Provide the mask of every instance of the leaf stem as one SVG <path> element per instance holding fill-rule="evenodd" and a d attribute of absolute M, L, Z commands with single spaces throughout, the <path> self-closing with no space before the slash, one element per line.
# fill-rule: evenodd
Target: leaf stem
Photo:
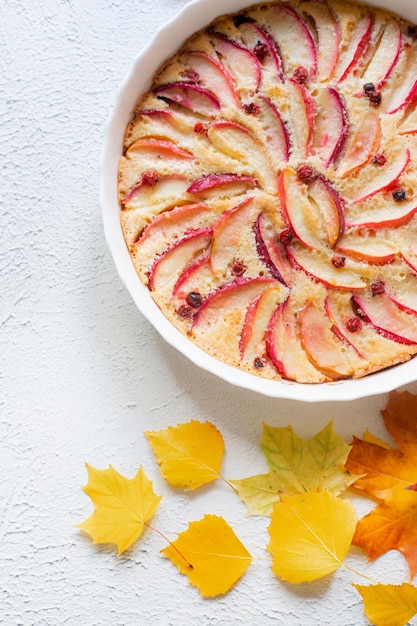
<path fill-rule="evenodd" d="M 185 562 L 190 569 L 193 569 L 194 566 L 190 563 L 186 557 L 180 552 L 173 542 L 172 542 L 159 530 L 153 527 L 146 522 L 144 522 L 144 525 L 152 531 L 156 533 L 166 541 L 177 553 Z"/>
<path fill-rule="evenodd" d="M 227 485 L 228 485 L 237 495 L 238 491 L 230 481 L 220 474 L 219 473 L 219 478 Z"/>
<path fill-rule="evenodd" d="M 382 584 L 381 582 L 376 579 L 360 572 L 342 562 L 342 566 L 346 569 L 354 574 L 359 576 L 373 583 L 378 584 Z"/>

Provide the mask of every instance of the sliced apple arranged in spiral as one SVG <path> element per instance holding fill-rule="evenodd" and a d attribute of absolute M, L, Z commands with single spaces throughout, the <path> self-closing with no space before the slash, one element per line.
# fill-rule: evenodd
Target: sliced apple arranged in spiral
<path fill-rule="evenodd" d="M 122 226 L 128 248 L 140 278 L 169 320 L 191 341 L 221 361 L 261 377 L 314 384 L 360 376 L 403 362 L 417 353 L 417 196 L 414 183 L 417 172 L 417 29 L 392 13 L 360 3 L 337 0 L 269 0 L 217 19 L 190 38 L 156 73 L 150 90 L 138 101 L 126 130 L 119 170 L 119 194 Z"/>

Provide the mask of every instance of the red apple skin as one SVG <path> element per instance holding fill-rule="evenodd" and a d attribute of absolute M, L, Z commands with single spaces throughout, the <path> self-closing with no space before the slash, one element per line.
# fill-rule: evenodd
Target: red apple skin
<path fill-rule="evenodd" d="M 377 90 L 379 90 L 388 79 L 396 65 L 403 46 L 403 38 L 400 26 L 395 20 L 387 23 L 383 33 L 379 49 L 377 50 L 376 55 L 379 55 L 381 47 L 388 51 L 389 56 L 389 60 L 386 64 L 383 73 L 379 76 L 374 76 L 372 71 L 373 67 L 373 59 L 371 60 L 367 69 L 363 76 L 362 83 L 364 84 L 370 82 L 374 83 Z M 388 38 L 388 45 L 385 43 Z M 394 46 L 392 45 L 392 41 L 394 41 Z"/>
<path fill-rule="evenodd" d="M 325 89 L 322 98 L 327 98 L 327 110 L 331 107 L 336 114 L 337 118 L 337 123 L 335 128 L 331 128 L 327 130 L 327 137 L 330 139 L 323 146 L 323 136 L 318 142 L 317 131 L 314 138 L 314 143 L 319 142 L 314 146 L 314 150 L 321 157 L 326 168 L 338 158 L 344 145 L 348 135 L 349 125 L 347 112 L 341 96 L 335 88 L 330 87 Z"/>
<path fill-rule="evenodd" d="M 304 106 L 306 116 L 307 124 L 309 132 L 305 148 L 305 157 L 311 154 L 314 135 L 314 127 L 316 112 L 316 105 L 314 100 L 307 89 L 296 81 L 291 78 L 287 80 L 297 89 L 301 96 Z"/>
<path fill-rule="evenodd" d="M 358 222 L 348 222 L 346 226 L 348 228 L 366 228 L 376 230 L 386 228 L 397 228 L 407 224 L 409 222 L 410 222 L 417 212 L 417 206 L 416 206 L 399 216 L 378 221 L 374 220 Z"/>
<path fill-rule="evenodd" d="M 294 379 L 287 370 L 284 364 L 283 357 L 279 350 L 279 346 L 273 341 L 272 334 L 272 330 L 275 324 L 285 325 L 284 320 L 286 309 L 288 310 L 288 297 L 283 303 L 279 305 L 272 316 L 267 330 L 266 343 L 267 356 L 270 358 L 274 366 L 282 377 L 289 379 Z"/>
<path fill-rule="evenodd" d="M 282 14 L 282 20 L 292 21 L 294 26 L 298 31 L 298 37 L 299 35 L 298 44 L 308 50 L 307 58 L 308 56 L 309 63 L 307 68 L 311 79 L 315 80 L 317 75 L 317 51 L 315 43 L 310 31 L 303 20 L 294 9 L 285 5 L 281 4 L 276 6 L 276 10 Z M 280 42 L 278 39 L 277 43 L 280 47 Z"/>
<path fill-rule="evenodd" d="M 230 59 L 229 67 L 234 74 L 238 83 L 240 76 L 244 76 L 244 79 L 248 81 L 250 89 L 254 92 L 258 91 L 262 76 L 260 63 L 256 56 L 249 50 L 228 37 L 222 33 L 211 31 L 210 36 L 214 41 L 217 49 L 222 56 L 226 58 L 226 62 Z"/>
<path fill-rule="evenodd" d="M 247 183 L 251 187 L 257 186 L 257 180 L 250 176 L 231 174 L 221 173 L 219 174 L 209 174 L 193 182 L 187 190 L 187 193 L 194 194 L 206 191 L 222 185 L 239 182 Z"/>
<path fill-rule="evenodd" d="M 290 159 L 291 142 L 288 129 L 274 103 L 267 97 L 261 96 L 259 99 L 261 109 L 260 120 L 264 127 L 268 140 L 269 146 L 282 161 L 286 162 Z"/>
<path fill-rule="evenodd" d="M 212 93 L 215 93 L 220 102 L 227 105 L 229 104 L 235 107 L 239 107 L 239 99 L 237 95 L 231 75 L 224 67 L 221 63 L 211 56 L 203 52 L 195 51 L 191 51 L 184 60 L 199 74 L 201 78 L 202 85 Z M 204 65 L 208 67 L 211 72 L 208 73 Z"/>
<path fill-rule="evenodd" d="M 407 168 L 410 162 L 411 158 L 411 154 L 409 149 L 407 148 L 404 155 L 403 159 L 399 162 L 398 169 L 392 177 L 388 181 L 377 188 L 368 192 L 362 196 L 351 201 L 352 204 L 356 204 L 364 201 L 372 197 L 378 193 L 389 191 L 395 188 L 396 184 Z"/>
<path fill-rule="evenodd" d="M 317 60 L 318 68 L 318 76 L 320 81 L 326 81 L 330 79 L 335 69 L 339 56 L 341 37 L 341 30 L 339 24 L 330 8 L 319 0 L 316 1 L 303 3 L 302 10 L 312 17 L 315 24 L 318 36 L 318 56 Z"/>
<path fill-rule="evenodd" d="M 286 258 L 284 248 L 277 240 L 267 236 L 264 225 L 265 217 L 260 213 L 253 227 L 257 252 L 259 257 L 273 277 L 285 286 L 289 286 L 291 282 L 291 271 Z"/>
<path fill-rule="evenodd" d="M 373 18 L 369 16 L 363 19 L 359 26 L 361 27 L 361 31 L 360 36 L 357 47 L 352 58 L 343 71 L 337 82 L 340 83 L 344 81 L 348 76 L 353 69 L 357 64 L 363 55 L 369 45 L 374 24 Z"/>
<path fill-rule="evenodd" d="M 172 141 L 163 140 L 148 138 L 142 138 L 131 145 L 127 152 L 127 155 L 144 150 L 151 150 L 162 153 L 168 157 L 190 160 L 194 158 L 192 153 L 178 146 Z"/>
<path fill-rule="evenodd" d="M 332 324 L 325 311 L 320 309 L 312 300 L 308 300 L 301 311 L 300 318 L 300 333 L 302 345 L 308 357 L 315 367 L 328 376 L 333 379 L 342 379 L 351 376 L 354 370 L 342 349 L 343 344 L 337 334 L 332 331 Z"/>
<path fill-rule="evenodd" d="M 320 185 L 328 197 L 327 211 L 326 208 L 326 203 L 322 201 L 319 204 L 323 217 L 329 239 L 329 244 L 332 249 L 337 245 L 345 230 L 345 206 L 344 201 L 335 188 L 325 176 L 318 174 L 316 180 L 311 183 L 310 190 L 314 199 L 314 185 Z"/>
<path fill-rule="evenodd" d="M 210 252 L 197 259 L 194 263 L 190 264 L 179 277 L 173 288 L 172 293 L 172 297 L 181 299 L 186 298 L 187 295 L 188 294 L 182 291 L 183 286 L 189 278 L 204 266 L 208 268 L 210 267 Z"/>
<path fill-rule="evenodd" d="M 256 23 L 251 21 L 241 23 L 238 27 L 242 37 L 247 42 L 245 42 L 247 46 L 250 42 L 256 45 L 257 41 L 263 43 L 267 49 L 267 54 L 264 59 L 260 59 L 260 63 L 262 67 L 270 67 L 273 71 L 279 82 L 283 82 L 283 64 L 280 52 L 275 42 L 266 30 Z"/>
<path fill-rule="evenodd" d="M 158 87 L 154 91 L 156 97 L 162 100 L 180 105 L 188 109 L 213 117 L 221 107 L 220 103 L 216 96 L 207 90 L 194 83 L 183 81 L 169 83 Z"/>
<path fill-rule="evenodd" d="M 164 228 L 181 229 L 187 230 L 189 222 L 194 216 L 202 215 L 209 211 L 209 207 L 202 203 L 191 204 L 183 205 L 169 211 L 164 212 L 154 218 L 151 223 L 147 225 L 141 234 L 140 238 L 136 243 L 141 244 L 154 235 L 158 236 L 158 234 L 164 236 Z"/>
<path fill-rule="evenodd" d="M 361 120 L 356 131 L 353 136 L 352 140 L 348 143 L 346 151 L 337 167 L 337 173 L 340 178 L 344 178 L 358 171 L 371 162 L 378 150 L 380 145 L 381 135 L 381 124 L 379 115 L 376 111 L 370 110 Z"/>
<path fill-rule="evenodd" d="M 409 328 L 404 327 L 398 329 L 398 325 L 405 325 L 404 321 L 401 317 L 401 309 L 390 297 L 385 295 L 377 296 L 378 300 L 375 306 L 372 302 L 372 299 L 356 294 L 352 296 L 354 302 L 362 314 L 362 318 L 372 326 L 376 332 L 388 339 L 404 345 L 413 345 L 417 344 L 417 328 Z M 403 312 L 404 315 L 414 316 Z M 397 330 L 391 330 L 397 327 Z"/>
<path fill-rule="evenodd" d="M 149 273 L 149 287 L 151 291 L 156 289 L 157 276 L 161 266 L 167 259 L 170 254 L 190 242 L 195 242 L 196 246 L 196 249 L 203 249 L 210 245 L 212 234 L 212 228 L 203 228 L 186 234 L 182 238 L 171 245 L 158 257 L 156 259 Z"/>
<path fill-rule="evenodd" d="M 193 330 L 206 324 L 211 322 L 204 319 L 210 316 L 210 312 L 215 312 L 218 308 L 217 306 L 220 300 L 226 297 L 231 298 L 236 295 L 242 295 L 243 298 L 248 297 L 249 301 L 246 306 L 255 298 L 263 293 L 265 290 L 274 285 L 274 279 L 263 277 L 248 278 L 238 277 L 231 282 L 221 285 L 203 299 L 201 306 L 197 310 L 193 318 L 192 327 Z"/>

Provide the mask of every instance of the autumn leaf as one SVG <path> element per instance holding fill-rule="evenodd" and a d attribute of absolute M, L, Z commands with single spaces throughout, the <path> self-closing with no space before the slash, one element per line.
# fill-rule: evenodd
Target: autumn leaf
<path fill-rule="evenodd" d="M 310 492 L 288 496 L 283 496 L 281 502 L 275 504 L 269 528 L 270 540 L 268 548 L 273 558 L 273 572 L 282 579 L 294 583 L 311 582 L 332 573 L 342 565 L 351 544 L 357 521 L 355 509 L 349 502 L 326 491 L 320 492 Z"/>
<path fill-rule="evenodd" d="M 373 585 L 352 585 L 357 589 L 361 595 L 364 603 L 364 610 L 365 614 L 371 623 L 376 626 L 405 626 L 409 621 L 417 612 L 417 588 L 408 583 L 400 585 L 385 585 L 381 584 Z"/>
<path fill-rule="evenodd" d="M 417 453 L 417 397 L 407 392 L 391 392 L 386 409 L 382 413 L 386 428 L 395 441 L 396 447 L 381 445 L 374 441 L 355 439 L 347 464 L 348 470 L 365 475 L 355 483 L 354 487 L 379 500 L 377 506 L 367 515 L 359 521 L 353 543 L 363 548 L 372 560 L 392 549 L 400 551 L 405 557 L 409 565 L 411 580 L 417 574 L 417 493 L 414 489 L 417 479 L 416 457 Z"/>
<path fill-rule="evenodd" d="M 162 431 L 145 433 L 160 466 L 161 474 L 172 486 L 186 488 L 193 490 L 215 480 L 220 477 L 220 469 L 224 448 L 223 438 L 214 425 L 208 422 L 203 423 L 193 420 L 188 423 L 170 427 Z"/>
<path fill-rule="evenodd" d="M 199 521 L 191 522 L 187 530 L 178 535 L 177 539 L 161 552 L 175 564 L 181 573 L 187 575 L 190 584 L 196 586 L 204 597 L 213 597 L 228 592 L 240 578 L 252 562 L 252 557 L 223 518 L 213 515 L 206 515 Z"/>
<path fill-rule="evenodd" d="M 76 527 L 81 529 L 91 536 L 94 544 L 101 543 L 113 543 L 117 545 L 119 555 L 133 544 L 141 535 L 145 525 L 153 516 L 162 497 L 156 495 L 153 490 L 151 480 L 149 482 L 141 466 L 134 478 L 129 479 L 120 474 L 110 465 L 107 470 L 96 469 L 86 464 L 88 475 L 88 481 L 84 489 L 85 493 L 90 497 L 94 505 L 94 511 L 92 515 Z"/>
<path fill-rule="evenodd" d="M 261 446 L 267 460 L 270 469 L 269 473 L 231 481 L 241 498 L 247 504 L 249 514 L 271 515 L 274 503 L 280 501 L 280 494 L 292 494 L 326 490 L 336 495 L 340 494 L 359 477 L 350 474 L 344 466 L 351 448 L 335 433 L 332 421 L 324 429 L 309 440 L 303 440 L 295 434 L 291 426 L 283 428 L 275 428 L 264 424 Z"/>

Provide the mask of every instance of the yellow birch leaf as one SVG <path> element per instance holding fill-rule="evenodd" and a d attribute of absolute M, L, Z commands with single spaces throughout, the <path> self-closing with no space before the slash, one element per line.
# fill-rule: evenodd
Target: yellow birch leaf
<path fill-rule="evenodd" d="M 224 448 L 223 438 L 215 426 L 209 422 L 204 423 L 193 420 L 188 423 L 168 428 L 162 431 L 145 433 L 159 464 L 162 476 L 173 486 L 194 490 L 203 485 L 213 481 L 220 477 L 220 469 Z"/>
<path fill-rule="evenodd" d="M 406 582 L 401 585 L 385 585 L 381 584 L 371 585 L 353 585 L 361 595 L 364 603 L 364 610 L 365 614 L 371 623 L 375 626 L 405 626 L 409 621 L 417 612 L 417 587 Z"/>
<path fill-rule="evenodd" d="M 119 555 L 133 544 L 142 534 L 145 523 L 153 517 L 162 497 L 154 493 L 151 481 L 149 481 L 141 466 L 133 478 L 129 479 L 120 474 L 110 465 L 107 470 L 96 469 L 86 464 L 88 475 L 88 481 L 84 489 L 85 493 L 90 497 L 94 505 L 94 511 L 92 515 L 76 527 L 81 529 L 90 535 L 94 544 L 103 543 L 113 543 L 117 545 Z"/>
<path fill-rule="evenodd" d="M 267 547 L 273 558 L 273 572 L 282 579 L 294 583 L 310 582 L 323 577 L 335 571 L 343 563 L 352 541 L 357 521 L 355 509 L 348 501 L 339 498 L 328 492 L 311 492 L 289 496 L 283 496 L 281 501 L 275 505 L 269 527 L 270 541 Z"/>
<path fill-rule="evenodd" d="M 231 589 L 244 573 L 252 561 L 252 557 L 223 518 L 213 515 L 206 515 L 199 521 L 191 522 L 187 530 L 179 534 L 176 540 L 161 552 L 175 564 L 181 573 L 187 575 L 190 584 L 196 586 L 203 597 L 212 597 L 224 594 Z"/>

